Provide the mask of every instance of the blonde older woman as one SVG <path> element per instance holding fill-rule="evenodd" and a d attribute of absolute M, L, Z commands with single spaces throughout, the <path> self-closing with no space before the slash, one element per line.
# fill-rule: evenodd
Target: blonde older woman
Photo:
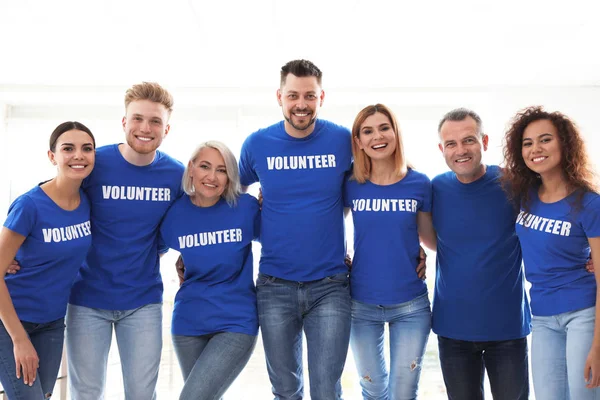
<path fill-rule="evenodd" d="M 180 252 L 185 264 L 185 279 L 176 296 L 172 324 L 173 342 L 185 382 L 180 399 L 219 399 L 247 364 L 255 346 L 258 329 L 255 288 L 253 282 L 253 263 L 251 247 L 251 241 L 259 236 L 259 208 L 257 200 L 252 196 L 240 193 L 238 166 L 232 153 L 223 143 L 212 141 L 201 144 L 194 152 L 186 167 L 182 184 L 186 195 L 174 203 L 166 215 L 161 226 L 161 238 L 168 247 Z"/>

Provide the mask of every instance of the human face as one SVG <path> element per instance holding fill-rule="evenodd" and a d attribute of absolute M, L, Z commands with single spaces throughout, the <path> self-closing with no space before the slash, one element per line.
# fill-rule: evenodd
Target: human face
<path fill-rule="evenodd" d="M 210 206 L 215 204 L 220 198 L 227 187 L 228 181 L 228 177 L 224 159 L 218 150 L 211 148 L 203 148 L 198 154 L 194 161 L 190 161 L 189 167 L 190 175 L 194 189 L 194 196 L 200 206 Z"/>
<path fill-rule="evenodd" d="M 277 93 L 278 102 L 281 107 L 285 121 L 286 132 L 291 135 L 297 137 L 307 137 L 314 129 L 314 123 L 324 99 L 324 92 L 318 83 L 317 78 L 313 76 L 305 77 L 298 77 L 292 74 L 288 74 L 284 83 Z"/>
<path fill-rule="evenodd" d="M 439 148 L 443 154 L 447 165 L 456 175 L 458 180 L 464 183 L 471 183 L 483 176 L 485 172 L 485 168 L 482 164 L 482 151 L 487 151 L 488 141 L 488 135 L 481 136 L 478 131 L 476 122 L 472 117 L 468 117 L 461 121 L 445 121 L 440 130 L 440 141 Z"/>
<path fill-rule="evenodd" d="M 557 130 L 553 123 L 549 120 L 544 119 L 531 122 L 524 130 L 522 142 L 522 156 L 527 167 L 534 172 L 542 176 L 555 172 L 561 171 L 561 149 Z"/>
<path fill-rule="evenodd" d="M 126 115 L 122 121 L 123 128 L 126 135 L 126 141 L 128 146 L 136 152 L 144 155 L 154 153 L 161 143 L 164 137 L 168 134 L 170 127 L 168 124 L 169 115 L 168 111 L 164 105 L 147 100 L 138 100 L 130 103 L 126 110 Z"/>
<path fill-rule="evenodd" d="M 94 166 L 95 160 L 95 151 L 93 141 L 89 134 L 80 130 L 73 129 L 65 132 L 59 136 L 56 142 L 54 152 L 48 150 L 48 155 L 51 162 L 57 166 L 58 175 L 71 179 L 82 180 L 90 174 Z"/>
<path fill-rule="evenodd" d="M 381 113 L 377 112 L 365 119 L 360 128 L 358 137 L 354 138 L 359 148 L 363 150 L 367 156 L 374 160 L 384 160 L 392 157 L 397 148 L 397 136 L 392 127 L 391 122 L 387 116 Z"/>

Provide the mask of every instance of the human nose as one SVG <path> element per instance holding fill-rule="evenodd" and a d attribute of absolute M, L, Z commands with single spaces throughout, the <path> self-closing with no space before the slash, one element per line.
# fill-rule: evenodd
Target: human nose
<path fill-rule="evenodd" d="M 148 121 L 143 121 L 140 128 L 142 132 L 149 132 L 150 130 L 150 125 Z"/>
<path fill-rule="evenodd" d="M 76 149 L 74 154 L 74 158 L 77 159 L 83 159 L 83 153 L 82 149 Z"/>

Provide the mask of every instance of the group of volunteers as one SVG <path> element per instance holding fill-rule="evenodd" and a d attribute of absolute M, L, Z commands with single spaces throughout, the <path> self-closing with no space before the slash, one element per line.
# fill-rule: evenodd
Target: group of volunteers
<path fill-rule="evenodd" d="M 63 122 L 51 133 L 48 155 L 58 174 L 14 200 L 0 234 L 0 266 L 8 273 L 0 285 L 0 380 L 9 399 L 40 400 L 50 398 L 58 373 L 66 330 L 69 388 L 73 400 L 103 400 L 108 356 L 114 328 L 122 367 L 125 400 L 155 400 L 162 345 L 162 285 L 159 257 L 171 248 L 181 253 L 184 279 L 175 297 L 171 335 L 184 380 L 180 399 L 220 400 L 251 358 L 260 328 L 273 396 L 278 400 L 304 399 L 302 341 L 306 341 L 311 400 L 342 399 L 341 375 L 351 346 L 364 399 L 416 399 L 425 350 L 431 329 L 438 335 L 439 359 L 449 400 L 483 400 L 483 378 L 487 372 L 494 400 L 529 399 L 529 354 L 527 337 L 532 331 L 531 366 L 537 400 L 600 400 L 600 332 L 596 333 L 597 274 L 589 265 L 600 265 L 600 197 L 585 145 L 576 125 L 564 114 L 533 106 L 516 113 L 504 138 L 504 167 L 484 164 L 482 158 L 489 141 L 477 112 L 462 108 L 449 111 L 438 124 L 439 148 L 450 170 L 431 180 L 407 162 L 399 124 L 391 109 L 381 104 L 367 106 L 357 114 L 351 130 L 316 117 L 324 100 L 321 70 L 308 60 L 292 60 L 282 67 L 277 98 L 284 120 L 253 133 L 244 141 L 239 159 L 219 140 L 199 144 L 185 165 L 157 150 L 169 132 L 173 98 L 160 84 L 143 82 L 125 92 L 124 143 L 96 148 L 93 132 L 79 122 Z M 437 253 L 435 290 L 432 308 L 424 276 L 421 244 Z M 344 212 L 351 212 L 354 229 L 354 254 L 350 269 L 346 263 Z M 252 243 L 261 241 L 260 271 L 254 284 Z M 253 183 L 260 183 L 262 202 L 243 192 Z M 524 285 L 525 275 L 531 286 L 528 298 Z M 390 341 L 384 340 L 387 323 Z"/>

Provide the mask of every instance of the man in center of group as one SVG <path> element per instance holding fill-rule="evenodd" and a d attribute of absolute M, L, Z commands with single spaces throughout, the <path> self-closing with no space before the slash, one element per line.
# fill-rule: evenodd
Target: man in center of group
<path fill-rule="evenodd" d="M 350 329 L 350 299 L 348 269 L 344 262 L 345 252 L 342 192 L 344 176 L 351 166 L 351 146 L 349 130 L 316 117 L 326 95 L 321 87 L 322 72 L 308 60 L 293 60 L 283 66 L 277 98 L 285 120 L 251 134 L 243 145 L 240 160 L 240 171 L 242 186 L 260 182 L 263 197 L 261 237 L 262 249 L 257 287 L 259 317 L 268 370 L 275 397 L 279 400 L 303 399 L 302 335 L 304 330 L 307 342 L 311 400 L 332 400 L 341 398 L 340 380 L 347 353 Z"/>
<path fill-rule="evenodd" d="M 499 166 L 487 166 L 482 163 L 482 153 L 487 149 L 488 136 L 483 133 L 481 119 L 475 112 L 465 109 L 457 109 L 445 114 L 438 127 L 440 147 L 450 171 L 432 179 L 433 197 L 433 223 L 437 233 L 437 264 L 432 329 L 438 335 L 439 355 L 449 400 L 479 400 L 484 398 L 483 383 L 484 371 L 487 371 L 494 400 L 527 400 L 529 395 L 527 336 L 530 332 L 530 310 L 524 287 L 521 250 L 515 231 L 516 209 L 507 199 L 498 179 L 501 172 Z"/>

